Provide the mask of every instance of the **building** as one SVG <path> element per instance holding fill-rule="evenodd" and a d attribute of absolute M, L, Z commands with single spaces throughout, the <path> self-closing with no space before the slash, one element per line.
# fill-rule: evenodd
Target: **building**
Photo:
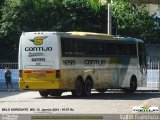
<path fill-rule="evenodd" d="M 147 10 L 149 11 L 150 15 L 153 15 L 160 16 L 160 0 L 128 0 L 132 3 L 143 4 L 141 3 L 146 4 Z"/>
<path fill-rule="evenodd" d="M 146 4 L 146 9 L 148 10 L 149 14 L 155 18 L 155 29 L 160 29 L 160 0 L 128 0 L 132 3 L 141 4 Z"/>
<path fill-rule="evenodd" d="M 153 4 L 159 4 L 160 2 L 160 0 L 129 0 L 130 2 L 135 3 L 140 3 Z"/>

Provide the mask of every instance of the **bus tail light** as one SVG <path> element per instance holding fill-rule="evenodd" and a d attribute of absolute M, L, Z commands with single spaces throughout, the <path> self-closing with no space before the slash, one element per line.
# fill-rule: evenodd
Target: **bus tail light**
<path fill-rule="evenodd" d="M 47 70 L 46 73 L 48 74 L 52 74 L 54 72 L 51 70 Z"/>
<path fill-rule="evenodd" d="M 56 70 L 56 78 L 60 78 L 60 70 Z"/>
<path fill-rule="evenodd" d="M 33 72 L 29 70 L 28 70 L 23 72 L 26 74 L 31 74 Z"/>

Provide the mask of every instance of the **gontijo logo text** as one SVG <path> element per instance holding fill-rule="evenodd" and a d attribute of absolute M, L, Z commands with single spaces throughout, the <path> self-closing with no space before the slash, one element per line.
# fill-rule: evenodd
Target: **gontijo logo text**
<path fill-rule="evenodd" d="M 43 44 L 43 40 L 47 38 L 47 36 L 37 36 L 39 37 L 34 37 L 36 38 L 29 40 L 31 41 L 36 45 L 42 45 Z"/>
<path fill-rule="evenodd" d="M 158 106 L 151 106 L 146 105 L 142 106 L 134 106 L 133 109 L 134 111 L 139 112 L 158 112 Z"/>
<path fill-rule="evenodd" d="M 52 51 L 52 47 L 25 47 L 25 51 Z M 35 39 L 30 39 L 31 43 L 32 42 L 37 46 L 42 45 L 44 40 L 45 39 L 49 36 L 39 36 L 37 37 L 33 38 Z"/>

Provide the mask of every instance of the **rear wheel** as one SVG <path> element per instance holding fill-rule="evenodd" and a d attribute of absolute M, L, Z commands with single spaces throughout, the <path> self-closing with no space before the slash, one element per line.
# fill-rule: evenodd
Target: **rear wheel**
<path fill-rule="evenodd" d="M 91 96 L 92 84 L 92 83 L 90 79 L 87 79 L 85 82 L 85 95 L 89 96 L 90 94 Z"/>
<path fill-rule="evenodd" d="M 84 86 L 83 81 L 78 79 L 79 80 L 76 80 L 75 86 L 75 90 L 72 91 L 72 95 L 78 97 L 85 95 L 84 94 Z"/>
<path fill-rule="evenodd" d="M 62 91 L 52 90 L 54 91 L 50 91 L 49 94 L 52 96 L 61 96 L 62 95 Z"/>
<path fill-rule="evenodd" d="M 132 77 L 130 81 L 130 88 L 124 88 L 123 90 L 127 93 L 132 93 L 136 91 L 137 87 L 137 81 L 135 77 Z"/>
<path fill-rule="evenodd" d="M 47 98 L 49 94 L 48 91 L 39 91 L 39 93 L 42 97 Z"/>

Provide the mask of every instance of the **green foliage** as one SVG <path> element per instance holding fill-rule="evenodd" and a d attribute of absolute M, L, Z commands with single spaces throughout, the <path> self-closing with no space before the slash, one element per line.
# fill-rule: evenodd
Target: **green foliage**
<path fill-rule="evenodd" d="M 106 18 L 107 9 L 103 6 L 99 7 L 101 9 L 96 9 L 94 5 L 93 4 L 94 1 L 89 2 L 88 0 L 6 0 L 3 7 L 2 8 L 2 18 L 0 22 L 0 35 L 2 40 L 0 42 L 2 43 L 3 40 L 3 46 L 5 46 L 14 52 L 13 56 L 16 56 L 18 49 L 19 37 L 24 30 L 24 32 L 33 31 L 85 31 L 102 32 L 106 31 Z M 104 25 L 105 27 L 102 26 Z"/>
<path fill-rule="evenodd" d="M 87 0 L 87 4 L 92 8 L 94 9 L 92 10 L 99 11 L 100 9 L 100 4 L 99 0 Z"/>
<path fill-rule="evenodd" d="M 113 16 L 116 18 L 117 22 L 117 34 L 124 36 L 127 36 L 141 38 L 147 41 L 147 36 L 153 32 L 154 28 L 154 22 L 153 17 L 149 16 L 149 14 L 144 5 L 141 5 L 131 4 L 127 2 L 121 1 L 116 1 L 118 2 L 114 2 L 112 6 L 113 12 Z"/>
<path fill-rule="evenodd" d="M 0 15 L 1 13 L 0 22 L 0 46 L 5 52 L 0 51 L 1 58 L 11 59 L 14 58 L 17 60 L 19 38 L 22 32 L 35 31 L 82 31 L 99 32 L 106 33 L 107 27 L 107 3 L 111 3 L 111 0 L 106 0 L 106 5 L 99 4 L 99 0 L 1 0 L 0 4 L 1 8 Z M 112 15 L 113 19 L 112 26 L 115 31 L 117 31 L 112 34 L 117 34 L 123 36 L 127 36 L 141 38 L 147 42 L 145 43 L 160 43 L 159 36 L 160 30 L 154 30 L 154 22 L 153 17 L 149 16 L 149 14 L 146 10 L 144 5 L 131 4 L 126 0 L 113 0 L 112 7 Z"/>
<path fill-rule="evenodd" d="M 85 30 L 83 31 L 89 30 L 93 28 L 92 22 L 97 25 L 99 23 L 101 19 L 100 17 L 102 10 L 98 11 L 99 12 L 94 12 L 94 8 L 95 7 L 91 8 L 89 2 L 88 4 L 88 0 L 80 0 L 82 1 L 76 0 L 47 0 L 49 1 L 41 0 L 13 0 L 9 1 L 6 1 L 4 6 L 2 10 L 3 12 L 1 24 L 1 29 L 4 36 L 7 36 L 10 32 L 15 31 L 33 31 L 42 30 L 40 31 L 47 30 L 65 31 L 72 30 Z M 106 11 L 103 7 L 102 9 Z"/>

